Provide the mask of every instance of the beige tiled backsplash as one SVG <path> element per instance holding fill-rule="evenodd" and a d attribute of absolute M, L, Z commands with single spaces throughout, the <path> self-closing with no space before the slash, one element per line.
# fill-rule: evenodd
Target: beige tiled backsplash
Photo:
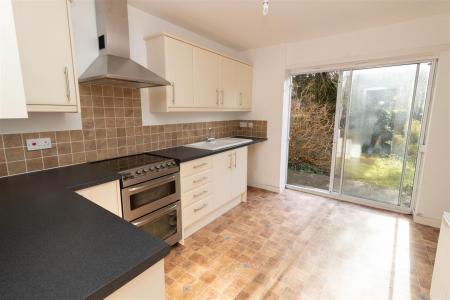
<path fill-rule="evenodd" d="M 232 136 L 236 135 L 254 137 L 267 137 L 267 121 L 234 120 L 142 126 L 142 120 L 140 94 L 139 90 L 109 86 L 100 86 L 80 85 L 80 98 L 82 122 L 82 130 L 74 130 L 0 135 L 0 177 L 68 165 L 104 159 L 173 147 L 195 142 L 206 139 L 208 132 L 208 128 L 212 128 L 213 136 L 217 138 Z M 44 150 L 28 151 L 26 147 L 26 139 L 50 137 L 53 148 Z M 240 122 L 252 123 L 253 127 L 240 128 Z"/>

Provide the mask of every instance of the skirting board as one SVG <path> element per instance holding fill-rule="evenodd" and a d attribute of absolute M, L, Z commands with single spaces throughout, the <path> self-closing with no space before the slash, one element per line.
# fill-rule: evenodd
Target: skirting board
<path fill-rule="evenodd" d="M 413 216 L 413 221 L 420 224 L 429 226 L 437 228 L 440 228 L 441 223 L 441 219 L 430 218 L 422 216 L 416 215 Z"/>
<path fill-rule="evenodd" d="M 278 193 L 282 192 L 282 190 L 278 187 L 269 185 L 254 183 L 249 182 L 248 185 L 248 186 L 257 188 L 273 192 Z"/>

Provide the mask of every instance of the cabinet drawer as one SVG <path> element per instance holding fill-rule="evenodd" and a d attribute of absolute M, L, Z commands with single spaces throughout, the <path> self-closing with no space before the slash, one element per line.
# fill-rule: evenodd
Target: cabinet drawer
<path fill-rule="evenodd" d="M 211 168 L 212 164 L 211 163 L 211 157 L 206 157 L 204 158 L 203 158 L 181 164 L 180 169 L 180 173 L 181 177 L 184 177 L 189 176 L 193 174 L 199 173 L 210 168 Z"/>
<path fill-rule="evenodd" d="M 182 207 L 188 206 L 198 200 L 208 197 L 212 194 L 212 190 L 213 186 L 210 182 L 197 188 L 182 195 L 181 197 Z"/>
<path fill-rule="evenodd" d="M 208 214 L 212 209 L 213 208 L 212 203 L 212 197 L 210 196 L 197 201 L 194 203 L 188 206 L 183 208 L 183 226 L 184 228 L 191 225 L 192 224 Z"/>
<path fill-rule="evenodd" d="M 183 194 L 194 189 L 212 181 L 213 177 L 213 174 L 211 169 L 210 169 L 203 172 L 186 177 L 182 178 L 181 181 L 181 193 Z"/>

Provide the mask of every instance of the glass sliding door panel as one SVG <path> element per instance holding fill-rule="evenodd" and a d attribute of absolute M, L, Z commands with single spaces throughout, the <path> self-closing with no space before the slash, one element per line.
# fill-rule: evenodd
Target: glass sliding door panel
<path fill-rule="evenodd" d="M 343 161 L 345 149 L 345 132 L 347 116 L 348 106 L 350 98 L 351 90 L 351 81 L 352 71 L 343 71 L 341 77 L 341 90 L 340 99 L 337 100 L 338 110 L 337 108 L 338 113 L 337 117 L 338 119 L 335 125 L 337 128 L 335 132 L 335 136 L 334 140 L 335 144 L 335 162 L 333 182 L 333 192 L 340 193 L 341 189 L 341 178 Z"/>
<path fill-rule="evenodd" d="M 411 105 L 413 99 L 416 76 L 417 64 L 356 70 L 352 71 L 351 91 L 348 103 L 348 114 L 346 118 L 346 131 L 343 149 L 345 149 L 343 165 L 341 193 L 352 196 L 398 205 L 399 191 L 401 183 Z"/>
<path fill-rule="evenodd" d="M 413 194 L 414 181 L 418 162 L 419 146 L 421 142 L 421 135 L 423 124 L 422 126 L 425 110 L 425 105 L 429 88 L 429 83 L 431 68 L 431 63 L 421 63 L 419 66 L 419 70 L 414 101 L 414 105 L 412 109 L 409 132 L 407 136 L 406 159 L 404 165 L 403 179 L 400 192 L 400 205 L 404 207 L 410 207 Z"/>
<path fill-rule="evenodd" d="M 290 127 L 287 184 L 305 187 L 321 189 L 328 191 L 330 183 L 333 137 L 339 74 L 339 72 L 322 72 L 318 73 L 301 74 L 292 77 L 292 93 L 290 113 Z"/>

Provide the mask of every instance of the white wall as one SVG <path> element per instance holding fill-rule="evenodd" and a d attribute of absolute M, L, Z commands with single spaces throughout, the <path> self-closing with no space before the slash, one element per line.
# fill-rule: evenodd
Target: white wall
<path fill-rule="evenodd" d="M 280 164 L 284 155 L 282 144 L 283 120 L 283 95 L 284 87 L 283 83 L 285 76 L 285 49 L 283 45 L 279 45 L 248 51 L 254 65 L 253 74 L 253 111 L 245 115 L 245 118 L 253 119 L 268 120 L 268 125 L 267 132 L 269 141 L 250 147 L 248 161 L 248 181 L 249 185 L 259 187 L 278 192 L 282 186 L 281 178 L 283 178 L 282 171 Z"/>
<path fill-rule="evenodd" d="M 283 83 L 286 79 L 285 70 L 311 70 L 316 67 L 349 65 L 356 62 L 373 61 L 392 59 L 408 59 L 429 56 L 439 56 L 450 48 L 450 14 L 444 14 L 402 23 L 332 36 L 324 38 L 250 50 L 248 54 L 254 65 L 254 111 L 247 115 L 248 118 L 267 119 L 269 126 L 268 130 L 269 140 L 260 146 L 260 151 L 255 151 L 250 159 L 249 171 L 255 168 L 261 171 L 250 174 L 249 183 L 256 186 L 270 186 L 278 190 L 283 189 L 284 180 L 280 176 L 286 173 L 286 162 L 279 158 L 285 153 L 287 139 L 282 137 L 286 132 L 286 103 L 287 99 L 283 93 Z M 444 89 L 448 88 L 449 77 L 442 71 L 438 71 L 442 74 L 436 78 L 435 86 L 437 91 L 433 107 L 433 119 L 430 127 L 430 153 L 424 162 L 424 176 L 433 176 L 434 169 L 448 163 L 448 145 L 449 133 L 439 128 L 448 128 L 448 104 L 449 98 Z M 427 218 L 439 219 L 443 209 L 449 209 L 450 191 L 446 189 L 443 180 L 428 180 L 419 191 L 420 204 L 417 211 Z M 445 55 L 442 55 L 440 69 L 450 67 Z M 446 145 L 445 151 L 437 149 Z M 449 176 L 447 175 L 447 185 L 450 184 Z"/>
<path fill-rule="evenodd" d="M 188 30 L 159 18 L 153 16 L 131 6 L 128 6 L 130 39 L 130 57 L 137 62 L 145 66 L 147 62 L 144 37 L 160 32 L 167 32 L 219 52 L 244 60 L 248 60 L 247 56 L 243 53 L 227 47 Z M 77 71 L 80 76 L 98 55 L 95 10 L 94 0 L 73 0 L 71 7 L 72 24 L 75 46 Z M 59 130 L 81 129 L 81 117 L 79 113 L 30 113 L 28 119 L 0 120 L 0 133 L 16 133 Z M 221 120 L 236 119 L 240 118 L 244 113 L 229 112 L 225 113 L 150 113 L 147 97 L 147 92 L 143 90 L 142 108 L 144 125 Z"/>
<path fill-rule="evenodd" d="M 429 125 L 428 135 L 426 139 L 426 150 L 423 162 L 421 181 L 419 187 L 414 220 L 418 222 L 437 227 L 440 225 L 443 211 L 450 211 L 450 51 L 440 54 L 436 76 L 436 82 L 435 86 Z"/>

